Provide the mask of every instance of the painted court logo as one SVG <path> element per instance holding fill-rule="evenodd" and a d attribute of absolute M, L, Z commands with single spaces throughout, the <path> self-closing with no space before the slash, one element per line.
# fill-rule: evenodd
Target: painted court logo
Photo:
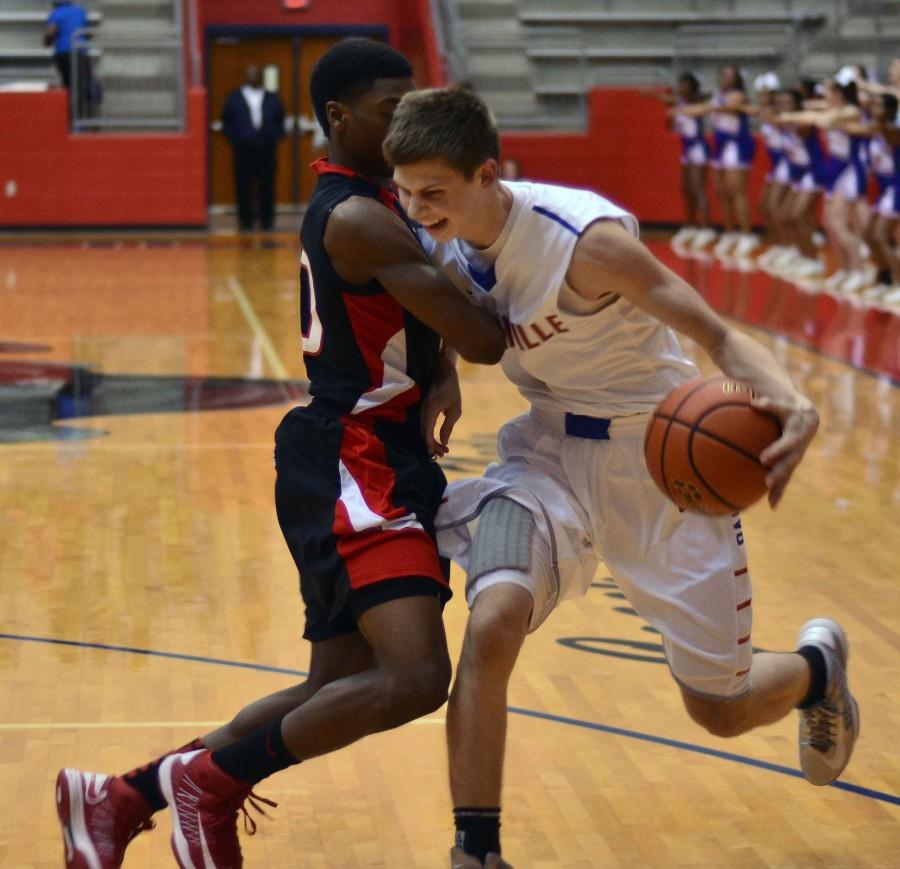
<path fill-rule="evenodd" d="M 287 381 L 241 378 L 106 374 L 84 366 L 40 361 L 0 360 L 0 444 L 30 441 L 67 440 L 101 437 L 108 433 L 98 429 L 73 427 L 70 421 L 97 416 L 113 416 L 149 413 L 171 413 L 263 407 L 286 403 L 302 403 L 309 398 L 306 381 Z"/>

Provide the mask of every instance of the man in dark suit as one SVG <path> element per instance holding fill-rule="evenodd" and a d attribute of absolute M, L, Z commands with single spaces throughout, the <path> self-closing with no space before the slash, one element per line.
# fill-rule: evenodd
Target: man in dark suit
<path fill-rule="evenodd" d="M 258 215 L 261 229 L 271 229 L 274 221 L 274 185 L 276 169 L 276 150 L 278 141 L 285 135 L 283 106 L 277 94 L 264 90 L 262 72 L 258 65 L 247 66 L 245 84 L 229 94 L 222 113 L 223 132 L 233 147 L 235 180 L 238 203 L 239 223 L 241 230 L 252 230 L 254 225 L 253 187 L 256 181 L 258 199 Z"/>

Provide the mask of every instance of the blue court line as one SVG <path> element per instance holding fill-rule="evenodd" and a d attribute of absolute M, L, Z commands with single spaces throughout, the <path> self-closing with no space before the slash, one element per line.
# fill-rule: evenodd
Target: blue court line
<path fill-rule="evenodd" d="M 208 657 L 123 646 L 40 637 L 5 633 L 0 633 L 0 639 L 5 639 L 29 642 L 130 653 L 135 654 L 204 663 L 237 668 L 305 677 L 310 675 L 304 671 Z"/>
<path fill-rule="evenodd" d="M 508 707 L 509 712 L 524 716 L 560 723 L 656 744 L 739 763 L 798 778 L 803 778 L 802 772 L 796 769 L 728 752 L 658 736 L 602 724 L 515 707 Z M 900 796 L 886 793 L 862 786 L 840 781 L 836 781 L 829 786 L 900 806 Z"/>
<path fill-rule="evenodd" d="M 733 753 L 668 738 L 584 720 L 516 707 L 508 707 L 509 713 L 655 744 L 729 761 L 797 778 L 803 777 L 799 770 Z M 0 639 L 130 653 L 158 657 L 297 676 L 307 676 L 308 672 L 292 669 L 230 660 L 99 643 L 94 643 L 6 633 L 0 633 Z M 891 804 L 900 806 L 900 796 L 841 781 L 837 781 L 828 786 Z"/>

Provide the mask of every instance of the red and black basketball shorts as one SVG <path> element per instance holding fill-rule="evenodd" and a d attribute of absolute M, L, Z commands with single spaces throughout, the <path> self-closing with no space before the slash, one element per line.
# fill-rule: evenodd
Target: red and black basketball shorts
<path fill-rule="evenodd" d="M 439 557 L 435 541 L 434 518 L 444 495 L 446 480 L 439 466 L 429 457 L 418 427 L 386 421 L 327 416 L 307 408 L 295 408 L 286 415 L 276 432 L 275 456 L 277 475 L 275 491 L 278 521 L 300 574 L 301 591 L 306 607 L 305 637 L 313 642 L 355 630 L 356 620 L 368 607 L 396 598 L 419 594 L 434 594 L 443 604 L 450 598 L 448 563 Z"/>

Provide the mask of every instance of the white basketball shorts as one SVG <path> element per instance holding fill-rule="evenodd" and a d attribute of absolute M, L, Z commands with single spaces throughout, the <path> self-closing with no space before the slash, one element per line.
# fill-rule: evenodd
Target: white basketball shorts
<path fill-rule="evenodd" d="M 752 651 L 750 639 L 752 617 L 751 586 L 739 517 L 712 517 L 680 510 L 660 493 L 648 474 L 642 450 L 647 414 L 613 420 L 609 440 L 590 440 L 565 435 L 563 414 L 534 410 L 503 425 L 498 438 L 499 463 L 490 466 L 483 477 L 451 483 L 437 518 L 438 544 L 442 554 L 466 567 L 475 521 L 487 500 L 502 494 L 531 510 L 537 524 L 531 573 L 515 583 L 529 589 L 534 599 L 531 631 L 538 627 L 561 600 L 586 594 L 601 558 L 636 612 L 660 632 L 673 677 L 694 695 L 730 700 L 748 691 Z M 499 581 L 495 571 L 477 580 L 466 590 L 470 607 L 482 589 Z"/>

